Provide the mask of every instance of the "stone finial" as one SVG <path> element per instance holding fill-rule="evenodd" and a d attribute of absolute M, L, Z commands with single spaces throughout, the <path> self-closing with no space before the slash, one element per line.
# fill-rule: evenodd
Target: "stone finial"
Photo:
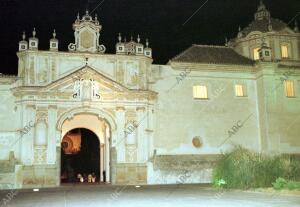
<path fill-rule="evenodd" d="M 295 20 L 295 24 L 294 29 L 295 32 L 299 32 L 299 28 L 298 25 L 297 20 Z"/>
<path fill-rule="evenodd" d="M 269 17 L 268 22 L 268 30 L 271 31 L 273 30 L 271 20 Z"/>
<path fill-rule="evenodd" d="M 140 43 L 140 39 L 141 41 L 140 36 L 139 34 L 138 34 L 137 38 L 137 42 Z"/>
<path fill-rule="evenodd" d="M 34 38 L 36 35 L 36 29 L 34 28 L 32 34 Z"/>
<path fill-rule="evenodd" d="M 53 39 L 57 38 L 56 37 L 56 31 L 55 28 L 52 34 L 53 34 Z"/>
<path fill-rule="evenodd" d="M 149 41 L 150 40 L 146 39 L 146 46 L 148 49 L 149 45 Z"/>
<path fill-rule="evenodd" d="M 95 21 L 98 21 L 98 17 L 96 12 L 95 15 Z"/>
<path fill-rule="evenodd" d="M 26 34 L 25 31 L 23 31 L 22 38 L 22 39 L 24 42 L 26 38 Z"/>
<path fill-rule="evenodd" d="M 122 38 L 121 33 L 118 34 L 118 40 L 120 44 L 122 40 Z"/>
<path fill-rule="evenodd" d="M 86 15 L 89 15 L 89 12 L 87 8 L 86 11 Z"/>

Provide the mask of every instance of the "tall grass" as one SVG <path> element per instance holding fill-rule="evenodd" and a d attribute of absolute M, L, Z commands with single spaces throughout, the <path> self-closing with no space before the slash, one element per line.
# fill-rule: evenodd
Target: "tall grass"
<path fill-rule="evenodd" d="M 241 188 L 245 189 L 249 188 L 266 187 L 271 187 L 273 182 L 280 177 L 284 178 L 288 180 L 296 180 L 300 181 L 300 159 L 295 156 L 282 155 L 276 156 L 269 156 L 254 152 L 248 150 L 241 147 L 236 147 L 232 152 L 225 154 L 221 160 L 217 164 L 214 170 L 213 175 L 213 182 L 215 183 L 222 178 L 226 183 L 225 187 L 230 188 Z"/>

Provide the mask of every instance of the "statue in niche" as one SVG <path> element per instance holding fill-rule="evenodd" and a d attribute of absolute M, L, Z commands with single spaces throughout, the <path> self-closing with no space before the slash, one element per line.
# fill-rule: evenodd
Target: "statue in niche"
<path fill-rule="evenodd" d="M 93 98 L 95 98 L 99 99 L 100 98 L 99 91 L 99 85 L 96 81 L 92 80 L 91 79 L 92 88 Z"/>
<path fill-rule="evenodd" d="M 82 89 L 82 93 L 83 91 L 82 95 L 82 99 L 91 99 L 91 82 L 88 80 L 84 80 L 83 82 Z"/>
<path fill-rule="evenodd" d="M 81 96 L 81 80 L 77 80 L 74 85 L 74 91 L 73 98 L 77 98 Z"/>
<path fill-rule="evenodd" d="M 138 67 L 134 64 L 128 64 L 128 68 L 127 66 L 128 71 L 127 76 L 128 74 L 127 83 L 127 84 L 133 86 L 137 85 L 138 81 Z"/>

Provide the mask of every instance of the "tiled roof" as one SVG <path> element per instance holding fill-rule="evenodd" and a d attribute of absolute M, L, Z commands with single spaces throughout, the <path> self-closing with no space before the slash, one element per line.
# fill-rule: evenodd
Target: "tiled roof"
<path fill-rule="evenodd" d="M 234 51 L 232 48 L 224 46 L 220 46 L 198 45 L 192 45 L 191 47 L 184 51 L 180 54 L 171 59 L 172 62 L 179 62 L 198 63 L 219 64 L 244 65 L 253 65 L 254 61 L 243 56 Z"/>
<path fill-rule="evenodd" d="M 264 33 L 269 31 L 268 29 L 269 21 L 268 19 L 264 19 L 262 20 L 257 20 L 253 21 L 245 28 L 241 31 L 244 36 L 245 34 L 245 36 L 254 31 L 259 31 Z M 271 17 L 270 22 L 272 26 L 272 30 L 275 31 L 280 31 L 289 26 L 280 20 L 272 18 Z"/>

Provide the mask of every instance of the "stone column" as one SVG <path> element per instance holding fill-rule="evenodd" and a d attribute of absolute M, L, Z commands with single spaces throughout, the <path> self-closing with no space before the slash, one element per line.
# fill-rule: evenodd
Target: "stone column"
<path fill-rule="evenodd" d="M 114 143 L 117 151 L 117 162 L 125 162 L 125 132 L 124 134 L 125 126 L 125 108 L 123 107 L 117 107 L 116 112 L 117 131 L 116 143 Z"/>
<path fill-rule="evenodd" d="M 140 162 L 144 163 L 146 160 L 147 155 L 148 151 L 145 144 L 146 138 L 146 134 L 145 129 L 147 125 L 147 119 L 148 119 L 146 111 L 144 107 L 139 107 L 135 110 L 137 110 L 137 119 L 138 125 L 136 130 L 137 132 L 137 149 L 138 147 L 137 154 L 137 161 Z"/>
<path fill-rule="evenodd" d="M 34 127 L 31 125 L 35 125 L 36 107 L 32 105 L 28 106 L 23 106 L 22 109 L 23 113 L 23 118 L 21 124 L 21 130 L 24 132 L 19 133 L 17 142 L 20 143 L 21 147 L 21 159 L 23 164 L 26 165 L 31 165 L 33 164 L 34 156 L 34 148 L 33 150 L 34 142 L 34 138 L 33 140 L 34 134 Z M 23 131 L 25 128 L 28 129 L 27 132 Z"/>
<path fill-rule="evenodd" d="M 104 154 L 105 160 L 105 164 L 106 178 L 106 182 L 110 182 L 111 180 L 110 174 L 111 174 L 111 157 L 110 151 L 111 147 L 110 149 L 111 132 L 109 127 L 107 126 L 106 125 L 105 132 L 105 156 Z"/>
<path fill-rule="evenodd" d="M 105 164 L 106 166 L 105 160 L 105 156 L 104 158 L 105 154 L 105 150 L 104 152 L 105 148 L 105 145 L 102 143 L 100 143 L 100 181 L 103 182 L 103 171 L 106 171 Z"/>
<path fill-rule="evenodd" d="M 148 151 L 148 155 L 147 159 L 148 161 L 149 157 L 152 157 L 153 155 L 153 150 L 154 150 L 153 146 L 154 126 L 154 110 L 152 106 L 150 106 L 148 110 L 148 118 L 149 116 L 148 122 L 147 135 L 148 133 L 147 139 Z"/>
<path fill-rule="evenodd" d="M 40 118 L 42 119 L 38 119 L 36 125 L 35 129 L 34 154 L 34 163 L 37 164 L 46 164 L 47 162 L 47 154 L 48 136 L 48 127 L 45 118 Z"/>
<path fill-rule="evenodd" d="M 55 164 L 56 160 L 57 160 L 56 155 L 56 131 L 57 113 L 57 107 L 55 106 L 49 106 L 48 109 L 48 138 L 47 157 L 47 163 L 50 164 Z"/>

